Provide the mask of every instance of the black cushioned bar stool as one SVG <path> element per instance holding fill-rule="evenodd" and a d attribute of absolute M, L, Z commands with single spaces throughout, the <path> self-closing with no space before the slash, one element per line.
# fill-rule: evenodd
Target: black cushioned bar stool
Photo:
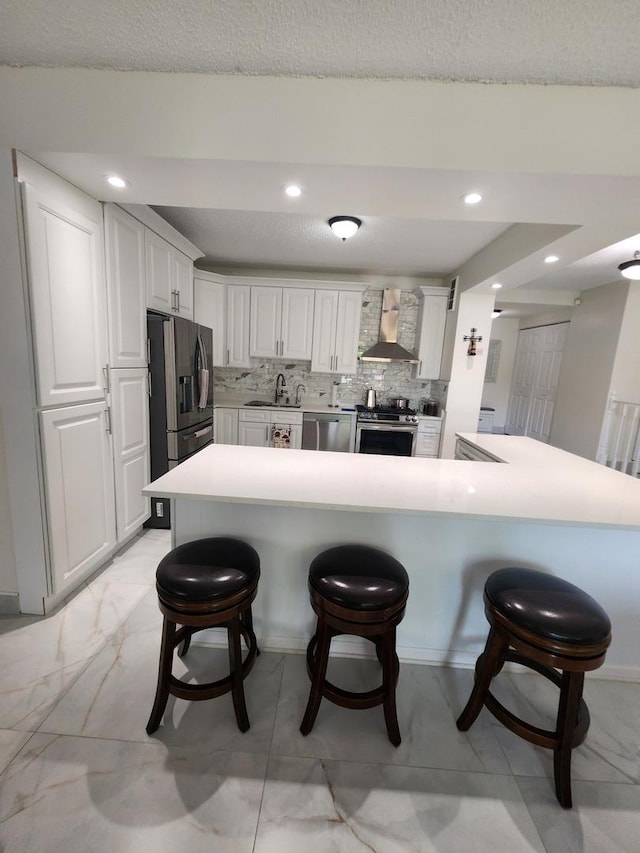
<path fill-rule="evenodd" d="M 582 697 L 584 674 L 601 666 L 611 639 L 611 625 L 608 616 L 595 600 L 576 586 L 554 576 L 523 568 L 504 568 L 492 573 L 486 581 L 484 592 L 485 613 L 491 627 L 483 654 L 478 658 L 474 688 L 467 704 L 457 721 L 458 729 L 465 731 L 471 726 L 484 706 L 509 729 L 529 742 L 553 750 L 555 792 L 559 802 L 565 809 L 572 806 L 570 771 L 571 751 L 585 740 L 590 721 L 588 710 Z M 490 691 L 490 682 L 500 671 L 505 661 L 511 661 L 533 669 L 561 688 L 555 730 L 549 731 L 538 728 L 518 718 L 496 699 Z"/>
<path fill-rule="evenodd" d="M 220 537 L 193 541 L 173 549 L 159 563 L 156 574 L 156 585 L 159 607 L 164 616 L 157 688 L 154 704 L 146 729 L 148 735 L 157 730 L 165 710 L 169 695 L 189 700 L 206 700 L 231 692 L 238 728 L 244 732 L 250 728 L 242 682 L 253 666 L 258 650 L 252 622 L 251 604 L 255 597 L 260 573 L 259 556 L 253 548 L 240 540 Z M 198 631 L 212 627 L 227 627 L 230 671 L 226 677 L 206 684 L 187 684 L 172 675 L 173 649 L 182 643 L 178 653 L 182 658 L 188 650 L 192 635 Z M 245 640 L 248 652 L 242 661 L 241 638 Z"/>
<path fill-rule="evenodd" d="M 401 741 L 396 710 L 395 690 L 399 672 L 399 663 L 395 647 L 396 627 L 403 618 L 408 594 L 409 579 L 406 570 L 398 561 L 381 550 L 361 545 L 346 545 L 332 548 L 321 553 L 311 563 L 308 580 L 312 606 L 317 616 L 317 629 L 307 648 L 307 667 L 311 683 L 311 690 L 300 730 L 305 736 L 312 730 L 323 696 L 341 707 L 356 709 L 370 708 L 382 703 L 389 740 L 397 747 Z M 382 666 L 382 684 L 376 689 L 359 693 L 350 692 L 337 687 L 325 679 L 332 636 L 348 634 L 363 637 L 375 643 L 378 658 Z"/>

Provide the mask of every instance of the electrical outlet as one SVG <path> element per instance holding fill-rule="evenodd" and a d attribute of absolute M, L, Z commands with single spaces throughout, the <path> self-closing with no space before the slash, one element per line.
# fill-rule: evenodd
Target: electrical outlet
<path fill-rule="evenodd" d="M 156 510 L 156 516 L 161 519 L 164 515 L 164 507 L 162 503 L 160 502 L 156 502 L 155 506 Z"/>

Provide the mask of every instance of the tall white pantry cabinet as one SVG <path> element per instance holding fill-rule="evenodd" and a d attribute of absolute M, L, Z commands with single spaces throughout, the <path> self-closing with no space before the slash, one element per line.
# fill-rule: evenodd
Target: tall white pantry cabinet
<path fill-rule="evenodd" d="M 138 529 L 148 514 L 148 502 L 139 492 L 149 478 L 146 336 L 146 311 L 144 285 L 144 241 L 140 242 L 140 223 L 112 206 L 106 206 L 106 255 L 111 287 L 107 296 L 103 205 L 25 157 L 17 157 L 24 235 L 28 306 L 32 336 L 36 415 L 40 436 L 45 551 L 48 555 L 47 606 L 52 606 L 93 571 Z"/>

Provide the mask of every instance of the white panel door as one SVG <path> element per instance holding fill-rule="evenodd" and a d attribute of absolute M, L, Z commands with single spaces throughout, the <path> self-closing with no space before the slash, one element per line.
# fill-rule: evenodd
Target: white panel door
<path fill-rule="evenodd" d="M 111 370 L 111 413 L 113 440 L 117 541 L 122 542 L 142 524 L 150 515 L 150 500 L 141 494 L 141 490 L 150 480 L 149 423 L 148 368 Z"/>
<path fill-rule="evenodd" d="M 259 358 L 266 357 L 274 358 L 280 356 L 281 346 L 281 323 L 282 289 L 271 287 L 251 287 L 250 324 L 250 356 Z"/>
<path fill-rule="evenodd" d="M 190 258 L 172 247 L 173 287 L 176 292 L 177 313 L 181 316 L 187 319 L 193 319 L 193 263 Z"/>
<path fill-rule="evenodd" d="M 110 367 L 115 368 L 146 367 L 146 291 L 145 268 L 145 226 L 116 205 L 106 204 L 105 209 L 106 258 L 107 287 L 109 306 Z"/>
<path fill-rule="evenodd" d="M 87 574 L 103 562 L 116 545 L 116 534 L 114 488 L 111 437 L 107 430 L 106 408 L 103 401 L 46 411 L 40 414 L 41 429 L 45 463 L 44 468 L 46 504 L 48 521 L 53 593 L 55 595 L 77 583 L 77 578 Z"/>
<path fill-rule="evenodd" d="M 281 346 L 280 357 L 296 360 L 310 360 L 312 355 L 313 328 L 314 318 L 314 290 L 299 288 L 283 288 L 282 299 Z"/>
<path fill-rule="evenodd" d="M 336 318 L 334 372 L 340 373 L 355 374 L 358 366 L 357 355 L 359 339 L 362 298 L 360 292 L 342 291 L 339 294 Z"/>
<path fill-rule="evenodd" d="M 238 444 L 244 446 L 248 446 L 271 447 L 271 423 L 239 422 L 238 427 Z"/>
<path fill-rule="evenodd" d="M 568 324 L 564 323 L 540 328 L 536 341 L 538 364 L 538 369 L 536 373 L 536 380 L 532 388 L 530 417 L 527 431 L 527 435 L 547 443 L 549 438 L 558 384 L 559 373 L 565 346 Z"/>
<path fill-rule="evenodd" d="M 318 290 L 315 295 L 315 303 L 312 354 L 311 372 L 332 373 L 334 369 L 335 355 L 336 321 L 338 306 L 338 291 Z"/>
<path fill-rule="evenodd" d="M 175 286 L 174 253 L 172 247 L 163 239 L 145 227 L 146 284 L 147 288 L 147 307 L 172 315 L 176 311 Z"/>
<path fill-rule="evenodd" d="M 243 285 L 227 285 L 226 363 L 229 367 L 242 368 L 251 366 L 249 348 L 250 350 L 250 319 L 251 287 Z"/>
<path fill-rule="evenodd" d="M 529 410 L 535 370 L 535 354 L 532 350 L 535 330 L 524 330 L 519 333 L 511 387 L 510 398 L 504 431 L 510 435 L 526 435 L 529 414 Z"/>
<path fill-rule="evenodd" d="M 81 193 L 78 208 L 74 207 L 72 193 L 66 193 L 64 204 L 59 201 L 54 192 L 42 192 L 27 184 L 22 184 L 24 204 L 26 244 L 39 406 L 63 405 L 104 397 L 105 369 L 107 362 L 107 317 L 101 205 L 93 201 L 95 217 L 89 217 L 79 209 L 86 210 L 88 197 Z"/>

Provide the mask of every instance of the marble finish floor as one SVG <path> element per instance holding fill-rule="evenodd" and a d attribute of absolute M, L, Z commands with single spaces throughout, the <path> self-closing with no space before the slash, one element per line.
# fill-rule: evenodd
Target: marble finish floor
<path fill-rule="evenodd" d="M 156 564 L 169 547 L 168 533 L 148 530 L 114 558 L 111 564 L 50 618 L 0 617 L 0 851 L 119 853 L 123 851 L 251 853 L 470 852 L 640 853 L 640 684 L 588 679 L 585 691 L 593 722 L 586 743 L 573 752 L 574 809 L 562 811 L 552 794 L 550 754 L 515 738 L 484 711 L 469 733 L 459 734 L 454 722 L 470 691 L 471 671 L 403 664 L 398 689 L 399 718 L 403 741 L 397 750 L 387 742 L 381 708 L 354 713 L 323 702 L 314 731 L 305 739 L 298 732 L 309 684 L 302 655 L 263 652 L 245 684 L 251 728 L 244 736 L 236 727 L 230 696 L 196 704 L 170 699 L 163 726 L 148 738 L 144 728 L 154 696 L 161 621 L 153 586 Z M 547 726 L 555 695 L 537 676 L 504 673 L 500 689 L 514 709 Z M 224 650 L 194 646 L 179 665 L 192 679 L 209 678 L 227 664 Z M 331 664 L 333 681 L 365 689 L 377 679 L 376 662 L 336 658 Z"/>

